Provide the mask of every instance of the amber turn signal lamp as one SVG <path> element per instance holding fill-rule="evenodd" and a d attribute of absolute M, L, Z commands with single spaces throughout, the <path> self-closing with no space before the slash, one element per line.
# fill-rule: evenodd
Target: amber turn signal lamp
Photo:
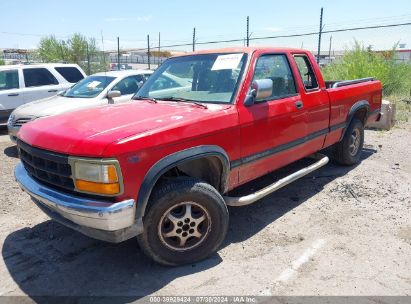
<path fill-rule="evenodd" d="M 120 188 L 119 183 L 99 183 L 81 180 L 76 180 L 76 188 L 81 191 L 89 192 L 104 195 L 114 195 L 119 193 L 120 192 Z M 117 179 L 117 174 L 116 177 Z"/>

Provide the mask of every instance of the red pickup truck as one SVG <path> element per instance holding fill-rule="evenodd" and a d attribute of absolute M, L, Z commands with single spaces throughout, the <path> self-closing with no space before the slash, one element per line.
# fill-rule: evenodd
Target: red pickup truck
<path fill-rule="evenodd" d="M 335 160 L 345 166 L 359 162 L 364 139 L 364 127 L 368 121 L 379 120 L 382 95 L 381 83 L 371 78 L 347 81 L 325 82 L 312 54 L 300 49 L 268 48 L 232 48 L 199 52 L 171 58 L 162 64 L 128 103 L 80 111 L 36 120 L 23 126 L 18 135 L 17 144 L 21 161 L 15 169 L 16 180 L 40 208 L 52 218 L 61 223 L 94 238 L 112 242 L 119 242 L 136 236 L 143 251 L 157 262 L 168 265 L 189 263 L 203 259 L 218 249 L 226 234 L 229 218 L 227 206 L 238 206 L 250 204 L 327 163 L 329 158 L 317 152 L 331 146 Z M 230 190 L 307 156 L 314 159 L 310 165 L 260 190 L 241 197 L 232 197 Z"/>

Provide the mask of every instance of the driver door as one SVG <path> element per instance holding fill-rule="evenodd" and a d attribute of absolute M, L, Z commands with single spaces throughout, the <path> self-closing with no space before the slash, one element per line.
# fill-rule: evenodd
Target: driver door
<path fill-rule="evenodd" d="M 274 170 L 284 165 L 299 159 L 302 152 L 303 139 L 306 134 L 306 111 L 301 105 L 301 97 L 297 89 L 296 82 L 289 63 L 290 58 L 284 54 L 261 54 L 255 65 L 253 80 L 264 79 L 271 79 L 273 83 L 272 95 L 264 100 L 257 100 L 252 106 L 239 106 L 239 113 L 241 129 L 241 160 L 236 164 L 240 166 L 239 173 L 239 179 L 240 185 Z"/>

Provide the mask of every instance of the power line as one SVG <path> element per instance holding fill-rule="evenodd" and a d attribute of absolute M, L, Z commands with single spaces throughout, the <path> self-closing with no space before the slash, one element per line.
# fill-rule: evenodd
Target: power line
<path fill-rule="evenodd" d="M 327 22 L 326 25 L 328 27 L 334 27 L 334 29 L 341 27 L 345 28 L 352 26 L 366 26 L 374 24 L 378 22 L 382 25 L 382 23 L 389 23 L 387 24 L 396 23 L 401 23 L 406 22 L 411 19 L 411 14 L 407 14 L 409 15 L 404 15 L 388 17 L 365 18 L 361 19 L 345 20 L 344 23 L 338 22 Z M 306 24 L 302 25 L 298 25 L 285 27 L 279 27 L 275 32 L 290 32 L 302 30 L 306 30 L 308 29 L 313 31 L 318 28 L 318 24 Z M 271 30 L 267 30 L 263 31 L 259 31 L 253 33 L 259 35 L 264 35 L 274 31 Z"/>
<path fill-rule="evenodd" d="M 0 34 L 10 35 L 23 36 L 27 36 L 42 37 L 47 36 L 49 35 L 41 34 L 28 33 L 12 32 L 0 31 Z M 57 38 L 67 38 L 70 36 L 51 35 Z"/>
<path fill-rule="evenodd" d="M 361 30 L 384 28 L 407 26 L 411 25 L 411 22 L 405 22 L 407 23 L 402 23 L 383 25 L 379 25 L 359 27 L 347 28 L 343 29 L 325 30 L 322 31 L 322 34 L 345 32 Z M 251 40 L 263 40 L 270 39 L 287 38 L 309 36 L 318 35 L 318 31 L 313 32 L 301 33 L 296 34 L 280 35 L 270 36 L 254 37 L 248 39 Z M 235 38 L 237 39 L 220 40 L 197 42 L 196 41 L 196 45 L 216 44 L 221 43 L 243 42 L 244 38 Z M 192 46 L 192 43 L 184 43 L 182 44 L 164 45 L 163 48 L 172 48 L 177 47 Z M 147 48 L 142 48 L 140 49 L 134 49 L 137 50 L 144 50 Z"/>
<path fill-rule="evenodd" d="M 324 30 L 323 29 L 322 34 L 326 34 L 335 33 L 355 31 L 360 30 L 364 30 L 384 28 L 390 28 L 394 27 L 407 26 L 411 25 L 411 22 L 406 22 L 404 23 L 399 23 L 382 25 L 378 25 L 357 27 L 346 28 L 342 29 Z M 313 31 L 311 32 L 279 35 L 252 37 L 249 38 L 250 41 L 265 40 L 271 39 L 288 38 L 298 37 L 311 36 L 318 35 L 318 31 Z M 226 43 L 243 42 L 245 38 L 237 38 L 233 39 L 220 40 L 200 41 L 196 41 L 196 45 L 204 45 L 211 44 Z M 192 41 L 187 43 L 181 43 L 166 45 L 162 45 L 162 48 L 170 48 L 181 47 L 192 46 Z M 0 33 L 5 34 L 21 35 L 30 36 L 43 36 L 36 34 L 30 34 L 16 33 L 6 32 L 0 31 Z M 143 51 L 148 49 L 146 48 L 137 48 L 136 51 L 140 50 Z"/>
<path fill-rule="evenodd" d="M 411 25 L 411 21 L 406 23 L 393 24 L 385 25 L 372 26 L 360 27 L 348 28 L 344 29 L 324 30 L 321 32 L 324 34 L 342 32 L 346 32 L 360 30 L 372 29 L 383 28 L 395 27 Z M 280 38 L 295 37 L 307 36 L 318 35 L 318 31 L 316 32 L 312 32 L 299 34 L 283 35 L 272 36 L 258 37 L 250 38 L 250 40 L 274 39 Z"/>
<path fill-rule="evenodd" d="M 394 20 L 400 25 L 402 25 L 404 21 L 411 19 L 411 14 L 405 14 L 401 15 L 389 17 L 366 18 L 349 20 L 343 26 L 340 22 L 330 23 L 326 23 L 326 27 L 334 26 L 334 30 L 340 30 L 338 27 L 345 26 L 350 26 L 358 24 L 359 22 L 364 23 L 361 27 L 357 27 L 353 29 L 367 28 L 369 24 L 375 23 L 375 21 L 379 21 L 384 22 L 398 18 L 398 20 Z M 279 28 L 278 32 L 292 32 L 298 30 L 308 29 L 318 34 L 318 31 L 314 30 L 318 27 L 318 24 L 312 24 L 308 25 L 301 25 L 293 26 L 289 27 Z M 242 34 L 238 32 L 237 33 L 225 34 L 218 34 L 210 36 L 203 36 L 200 38 L 204 39 L 213 37 L 215 38 L 220 37 L 239 36 Z M 175 42 L 170 46 L 174 47 L 183 46 L 187 46 L 184 40 L 170 40 L 163 39 L 163 41 Z M 271 32 L 269 31 L 259 31 L 257 32 L 253 32 L 254 35 L 259 34 L 263 35 Z M 233 42 L 232 39 L 224 40 L 222 38 L 221 42 Z M 236 42 L 243 41 L 245 38 L 240 38 L 233 41 Z M 266 36 L 256 37 L 259 39 L 265 39 Z M 284 34 L 286 37 L 294 35 L 295 34 Z M 137 40 L 129 39 L 129 41 L 143 41 L 141 40 Z M 386 26 L 390 27 L 394 24 L 389 24 Z M 380 27 L 384 27 L 386 25 L 380 25 Z M 340 29 L 343 30 L 347 30 L 344 28 Z M 324 30 L 323 33 L 327 33 Z M 250 40 L 254 40 L 251 37 Z"/>

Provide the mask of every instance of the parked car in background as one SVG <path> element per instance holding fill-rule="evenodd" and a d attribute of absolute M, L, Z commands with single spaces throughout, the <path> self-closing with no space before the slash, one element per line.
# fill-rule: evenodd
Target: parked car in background
<path fill-rule="evenodd" d="M 30 102 L 55 95 L 60 91 L 65 90 L 86 76 L 83 70 L 77 64 L 39 64 L 37 65 L 12 65 L 0 66 L 0 124 L 5 124 L 7 121 L 11 112 L 17 107 Z"/>
<path fill-rule="evenodd" d="M 127 64 L 120 64 L 120 70 L 128 70 L 132 69 L 132 66 L 131 66 Z M 114 63 L 111 63 L 110 66 L 110 70 L 113 71 L 119 70 L 118 64 Z"/>
<path fill-rule="evenodd" d="M 61 93 L 55 96 L 25 104 L 15 109 L 11 114 L 7 125 L 9 134 L 12 141 L 15 142 L 18 131 L 23 124 L 41 117 L 54 115 L 67 112 L 104 105 L 110 103 L 117 103 L 129 101 L 131 98 L 150 75 L 153 72 L 149 70 L 129 70 L 125 71 L 115 71 L 99 73 L 89 76 L 80 81 L 72 87 Z"/>

